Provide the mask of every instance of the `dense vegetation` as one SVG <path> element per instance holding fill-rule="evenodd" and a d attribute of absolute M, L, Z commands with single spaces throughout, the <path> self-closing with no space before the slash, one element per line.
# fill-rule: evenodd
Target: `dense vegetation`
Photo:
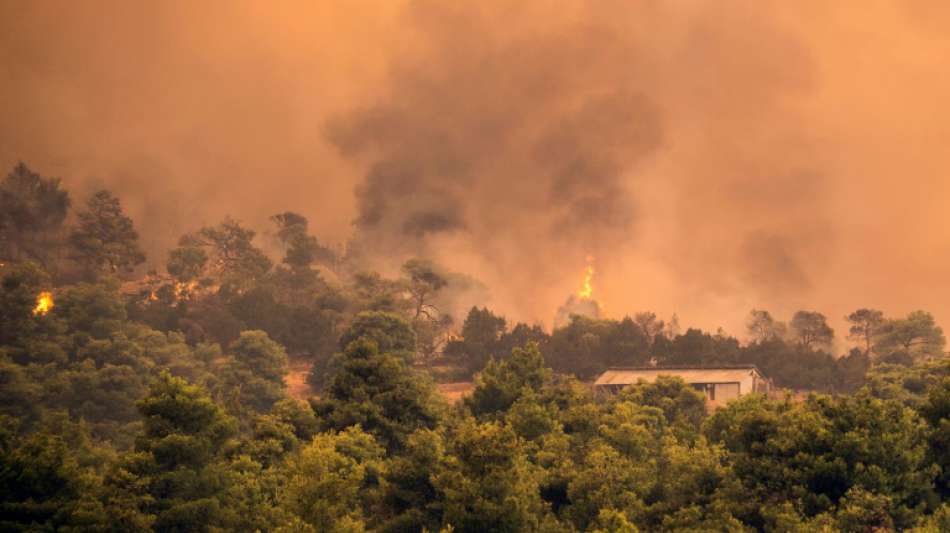
<path fill-rule="evenodd" d="M 109 191 L 95 192 L 72 217 L 70 196 L 56 179 L 44 178 L 20 164 L 0 184 L 0 530 L 155 531 L 797 531 L 950 530 L 950 362 L 945 358 L 943 333 L 926 311 L 895 319 L 865 308 L 848 316 L 853 349 L 845 356 L 833 355 L 834 333 L 821 313 L 802 310 L 784 324 L 760 309 L 750 313 L 747 343 L 725 333 L 680 328 L 647 312 L 617 321 L 576 316 L 552 333 L 527 324 L 512 325 L 486 308 L 472 308 L 464 318 L 450 315 L 451 294 L 473 281 L 421 259 L 407 261 L 396 279 L 362 269 L 358 252 L 339 254 L 309 234 L 305 217 L 289 212 L 272 217 L 283 256 L 274 260 L 255 244 L 255 233 L 232 219 L 186 234 L 167 255 L 164 270 L 140 274 L 145 258 L 132 222 Z M 747 396 L 709 414 L 702 395 L 675 378 L 635 385 L 615 396 L 596 396 L 584 382 L 610 365 L 755 363 L 781 387 L 818 391 L 802 399 Z M 320 392 L 308 401 L 289 397 L 285 381 L 290 360 L 313 362 L 310 380 Z M 452 406 L 436 392 L 433 380 L 474 378 L 474 391 Z"/>

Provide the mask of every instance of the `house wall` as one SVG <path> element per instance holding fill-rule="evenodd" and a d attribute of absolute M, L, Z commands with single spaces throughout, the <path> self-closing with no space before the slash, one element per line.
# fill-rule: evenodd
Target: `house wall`
<path fill-rule="evenodd" d="M 754 385 L 755 377 L 747 373 L 739 383 L 739 390 L 736 396 L 743 395 L 751 393 L 754 391 Z"/>
<path fill-rule="evenodd" d="M 723 402 L 738 398 L 740 394 L 740 383 L 719 383 L 715 385 L 715 402 Z"/>
<path fill-rule="evenodd" d="M 734 373 L 729 376 L 710 374 L 708 377 L 716 381 L 697 381 L 707 376 L 687 375 L 681 376 L 696 389 L 704 393 L 708 400 L 716 404 L 721 404 L 739 397 L 756 392 L 768 392 L 769 382 L 754 372 L 748 371 L 740 373 Z M 607 392 L 617 392 L 627 385 L 623 382 L 597 385 L 595 389 Z M 656 379 L 656 375 L 646 375 L 638 378 L 646 382 L 651 382 Z M 677 375 L 674 369 L 668 375 Z"/>

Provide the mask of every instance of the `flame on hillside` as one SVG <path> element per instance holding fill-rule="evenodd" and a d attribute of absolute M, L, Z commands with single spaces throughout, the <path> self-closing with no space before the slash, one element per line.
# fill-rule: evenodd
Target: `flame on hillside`
<path fill-rule="evenodd" d="M 592 299 L 593 295 L 593 288 L 592 281 L 595 270 L 593 264 L 594 256 L 587 256 L 587 266 L 581 288 L 577 293 L 580 298 L 585 300 Z"/>
<path fill-rule="evenodd" d="M 190 298 L 198 286 L 198 282 L 193 280 L 188 282 L 176 282 L 174 286 L 174 296 L 176 303 Z"/>
<path fill-rule="evenodd" d="M 36 305 L 33 310 L 33 315 L 45 315 L 55 306 L 52 293 L 48 291 L 43 291 L 37 296 Z"/>
<path fill-rule="evenodd" d="M 574 315 L 598 319 L 603 315 L 602 307 L 593 297 L 593 277 L 595 273 L 593 256 L 588 255 L 586 259 L 587 265 L 585 269 L 581 286 L 577 293 L 569 295 L 568 299 L 557 309 L 553 324 L 554 328 L 563 327 L 570 323 Z"/>
<path fill-rule="evenodd" d="M 213 285 L 203 286 L 196 280 L 185 282 L 177 281 L 168 276 L 161 276 L 149 274 L 144 278 L 134 281 L 126 282 L 121 289 L 124 293 L 137 299 L 141 305 L 161 304 L 165 305 L 176 306 L 181 303 L 192 300 L 201 293 L 206 293 L 216 291 L 219 286 Z"/>

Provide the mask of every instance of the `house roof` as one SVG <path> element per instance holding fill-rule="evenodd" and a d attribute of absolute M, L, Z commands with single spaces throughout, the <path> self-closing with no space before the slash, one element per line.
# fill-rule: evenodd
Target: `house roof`
<path fill-rule="evenodd" d="M 765 378 L 755 365 L 729 365 L 714 367 L 644 367 L 610 368 L 598 377 L 594 384 L 595 386 L 606 385 L 628 385 L 642 380 L 648 383 L 654 382 L 658 376 L 662 375 L 679 377 L 688 383 L 730 383 L 742 381 L 755 373 L 761 380 Z"/>

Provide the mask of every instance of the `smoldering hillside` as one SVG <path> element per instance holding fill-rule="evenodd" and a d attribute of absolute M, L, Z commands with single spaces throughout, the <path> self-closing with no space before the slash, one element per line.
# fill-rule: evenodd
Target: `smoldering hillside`
<path fill-rule="evenodd" d="M 361 2 L 343 7 L 283 4 L 271 10 L 252 3 L 219 4 L 161 3 L 144 8 L 103 1 L 94 11 L 52 3 L 6 4 L 0 26 L 0 63 L 3 67 L 0 163 L 8 167 L 21 158 L 45 174 L 61 175 L 74 190 L 104 185 L 116 190 L 135 217 L 150 250 L 162 250 L 181 233 L 229 214 L 263 228 L 267 215 L 289 209 L 303 212 L 326 242 L 352 242 L 376 267 L 392 267 L 409 255 L 426 255 L 483 281 L 491 289 L 491 306 L 518 319 L 548 321 L 567 294 L 576 290 L 588 255 L 596 257 L 595 295 L 612 315 L 650 308 L 665 316 L 676 311 L 687 323 L 738 330 L 750 307 L 768 307 L 779 315 L 807 304 L 836 317 L 857 306 L 881 307 L 896 315 L 917 306 L 933 309 L 944 322 L 949 315 L 946 192 L 948 107 L 943 98 L 950 81 L 941 63 L 950 45 L 940 28 L 950 15 L 938 2 L 880 3 L 856 9 L 816 3 L 626 2 L 481 2 L 462 7 L 450 2 Z"/>

